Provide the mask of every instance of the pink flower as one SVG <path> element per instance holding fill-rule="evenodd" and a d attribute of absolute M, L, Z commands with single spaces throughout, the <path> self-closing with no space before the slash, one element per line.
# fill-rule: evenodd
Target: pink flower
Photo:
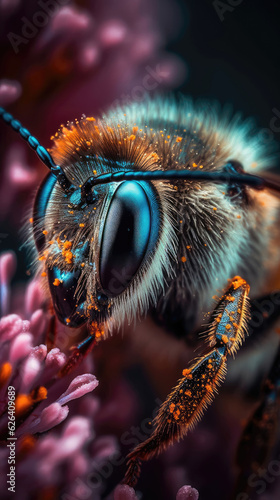
<path fill-rule="evenodd" d="M 114 494 L 114 500 L 136 500 L 139 498 L 138 497 L 134 489 L 126 485 L 120 485 L 115 489 Z M 199 499 L 199 495 L 198 491 L 190 486 L 182 486 L 184 487 L 180 488 L 176 496 L 176 500 L 197 500 Z"/>
<path fill-rule="evenodd" d="M 98 385 L 97 378 L 90 372 L 94 369 L 90 357 L 72 374 L 61 376 L 60 371 L 67 361 L 67 356 L 57 346 L 48 352 L 46 345 L 39 342 L 45 334 L 49 316 L 41 309 L 34 310 L 34 306 L 40 306 L 39 283 L 32 281 L 25 295 L 25 310 L 29 311 L 28 319 L 24 319 L 18 314 L 9 314 L 1 318 L 0 323 L 0 438 L 3 445 L 0 449 L 0 466 L 2 473 L 0 477 L 1 498 L 5 498 L 7 491 L 6 475 L 9 471 L 8 461 L 10 454 L 10 448 L 6 446 L 12 442 L 7 439 L 15 436 L 16 464 L 18 488 L 14 497 L 22 500 L 31 498 L 32 495 L 49 488 L 62 492 L 79 492 L 82 480 L 117 449 L 115 439 L 110 437 L 95 438 L 93 419 L 99 407 L 98 400 L 90 394 Z M 9 311 L 10 280 L 15 269 L 15 256 L 9 253 L 0 256 L 0 287 L 4 290 L 3 305 Z M 11 427 L 9 413 L 11 408 L 8 404 L 9 396 L 14 400 L 15 430 Z M 86 396 L 86 410 L 77 400 Z M 69 416 L 63 428 L 60 424 Z M 91 445 L 92 452 L 87 451 Z M 53 429 L 58 426 L 58 430 Z"/>

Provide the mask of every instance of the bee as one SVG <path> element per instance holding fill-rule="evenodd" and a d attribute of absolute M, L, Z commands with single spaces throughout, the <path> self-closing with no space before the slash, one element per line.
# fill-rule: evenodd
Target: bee
<path fill-rule="evenodd" d="M 225 375 L 227 358 L 236 352 L 245 337 L 250 315 L 248 301 L 249 288 L 255 298 L 266 291 L 265 285 L 276 269 L 280 259 L 278 248 L 280 207 L 279 202 L 280 184 L 278 179 L 267 172 L 275 160 L 261 144 L 251 125 L 237 118 L 229 119 L 226 113 L 220 116 L 216 105 L 195 105 L 188 99 L 153 98 L 110 111 L 100 118 L 86 117 L 64 126 L 55 134 L 53 147 L 48 151 L 16 120 L 1 107 L 1 118 L 25 139 L 50 171 L 38 189 L 33 207 L 32 236 L 37 252 L 37 271 L 41 276 L 58 320 L 71 329 L 88 325 L 89 336 L 74 349 L 62 373 L 69 373 L 95 345 L 126 322 L 131 323 L 149 313 L 169 330 L 181 336 L 196 338 L 203 312 L 210 309 L 217 289 L 225 289 L 210 318 L 206 334 L 207 346 L 205 352 L 183 371 L 183 376 L 161 407 L 155 420 L 153 434 L 130 453 L 124 482 L 131 486 L 135 485 L 140 474 L 141 462 L 158 454 L 174 441 L 180 439 L 194 426 L 213 397 Z M 274 391 L 277 380 L 274 369 L 270 382 Z"/>

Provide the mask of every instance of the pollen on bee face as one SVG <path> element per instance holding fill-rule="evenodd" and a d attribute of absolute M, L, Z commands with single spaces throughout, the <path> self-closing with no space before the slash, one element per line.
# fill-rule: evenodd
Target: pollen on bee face
<path fill-rule="evenodd" d="M 53 283 L 54 286 L 58 286 L 62 284 L 64 282 L 62 281 L 57 278 L 56 278 Z"/>

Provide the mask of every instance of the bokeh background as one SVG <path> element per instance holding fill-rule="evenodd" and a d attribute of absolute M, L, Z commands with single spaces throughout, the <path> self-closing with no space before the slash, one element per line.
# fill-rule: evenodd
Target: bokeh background
<path fill-rule="evenodd" d="M 42 9 L 39 1 L 0 0 L 0 104 L 6 107 L 48 148 L 51 144 L 50 137 L 61 124 L 85 114 L 96 115 L 114 104 L 143 99 L 147 74 L 151 75 L 154 86 L 153 92 L 180 92 L 196 99 L 207 98 L 232 105 L 233 110 L 254 118 L 260 128 L 260 139 L 266 143 L 279 142 L 280 130 L 279 8 L 276 1 L 256 2 L 245 0 L 232 2 L 165 0 L 82 0 L 49 2 L 56 13 L 39 17 Z M 111 339 L 94 353 L 94 372 L 100 382 L 92 415 L 82 405 L 70 406 L 71 414 L 87 414 L 94 422 L 93 444 L 95 437 L 102 440 L 85 449 L 85 456 L 88 463 L 87 475 L 79 474 L 84 481 L 88 476 L 94 456 L 95 481 L 103 483 L 93 488 L 70 489 L 71 477 L 65 462 L 59 463 L 61 474 L 52 485 L 46 484 L 42 475 L 40 488 L 27 490 L 26 498 L 35 499 L 57 498 L 66 500 L 70 490 L 73 499 L 112 498 L 112 491 L 122 478 L 125 469 L 123 459 L 117 464 L 109 457 L 117 450 L 123 458 L 132 445 L 147 435 L 147 423 L 155 408 L 174 384 L 187 360 L 192 357 L 192 350 L 182 350 L 182 343 L 169 338 L 155 327 L 149 319 L 135 330 L 135 340 L 131 340 L 128 332 Z M 189 484 L 198 489 L 201 500 L 223 500 L 231 498 L 234 482 L 234 454 L 243 424 L 258 400 L 239 394 L 238 388 L 231 387 L 210 409 L 198 428 L 182 443 L 174 447 L 158 460 L 145 465 L 137 490 L 138 498 L 172 500 L 181 486 Z M 21 229 L 28 215 L 36 188 L 46 172 L 32 151 L 7 127 L 0 123 L 0 253 L 13 249 L 18 262 L 11 283 L 12 294 L 8 312 L 22 313 L 26 299 L 25 287 L 30 281 L 29 259 Z M 256 496 L 260 500 L 278 500 L 280 488 L 279 478 L 275 477 L 262 494 Z M 196 493 L 185 490 L 176 499 L 196 500 Z M 142 329 L 152 339 L 148 345 L 141 340 Z M 166 373 L 166 351 L 172 352 Z M 165 348 L 158 352 L 158 339 Z M 32 470 L 26 476 L 32 478 Z"/>

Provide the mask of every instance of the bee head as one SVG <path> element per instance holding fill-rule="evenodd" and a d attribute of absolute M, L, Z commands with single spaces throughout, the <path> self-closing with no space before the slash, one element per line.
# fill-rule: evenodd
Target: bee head
<path fill-rule="evenodd" d="M 242 266 L 253 273 L 260 264 L 260 255 L 263 251 L 260 235 L 265 234 L 256 228 L 257 224 L 268 226 L 268 218 L 262 217 L 261 195 L 267 196 L 267 190 L 280 191 L 279 182 L 255 175 L 248 168 L 248 164 L 261 157 L 254 141 L 247 145 L 247 131 L 238 124 L 222 126 L 209 119 L 206 112 L 198 112 L 189 104 L 177 107 L 167 102 L 144 103 L 109 113 L 101 119 L 84 118 L 60 129 L 54 138 L 54 144 L 50 155 L 31 134 L 3 110 L 2 116 L 29 144 L 51 171 L 38 190 L 33 209 L 33 233 L 39 256 L 39 269 L 47 281 L 56 313 L 62 323 L 75 328 L 84 323 L 105 323 L 109 328 L 146 313 L 149 307 L 172 300 L 177 301 L 188 299 L 190 304 L 195 295 L 204 296 L 209 290 L 209 282 L 220 284 L 218 278 L 242 273 Z"/>

